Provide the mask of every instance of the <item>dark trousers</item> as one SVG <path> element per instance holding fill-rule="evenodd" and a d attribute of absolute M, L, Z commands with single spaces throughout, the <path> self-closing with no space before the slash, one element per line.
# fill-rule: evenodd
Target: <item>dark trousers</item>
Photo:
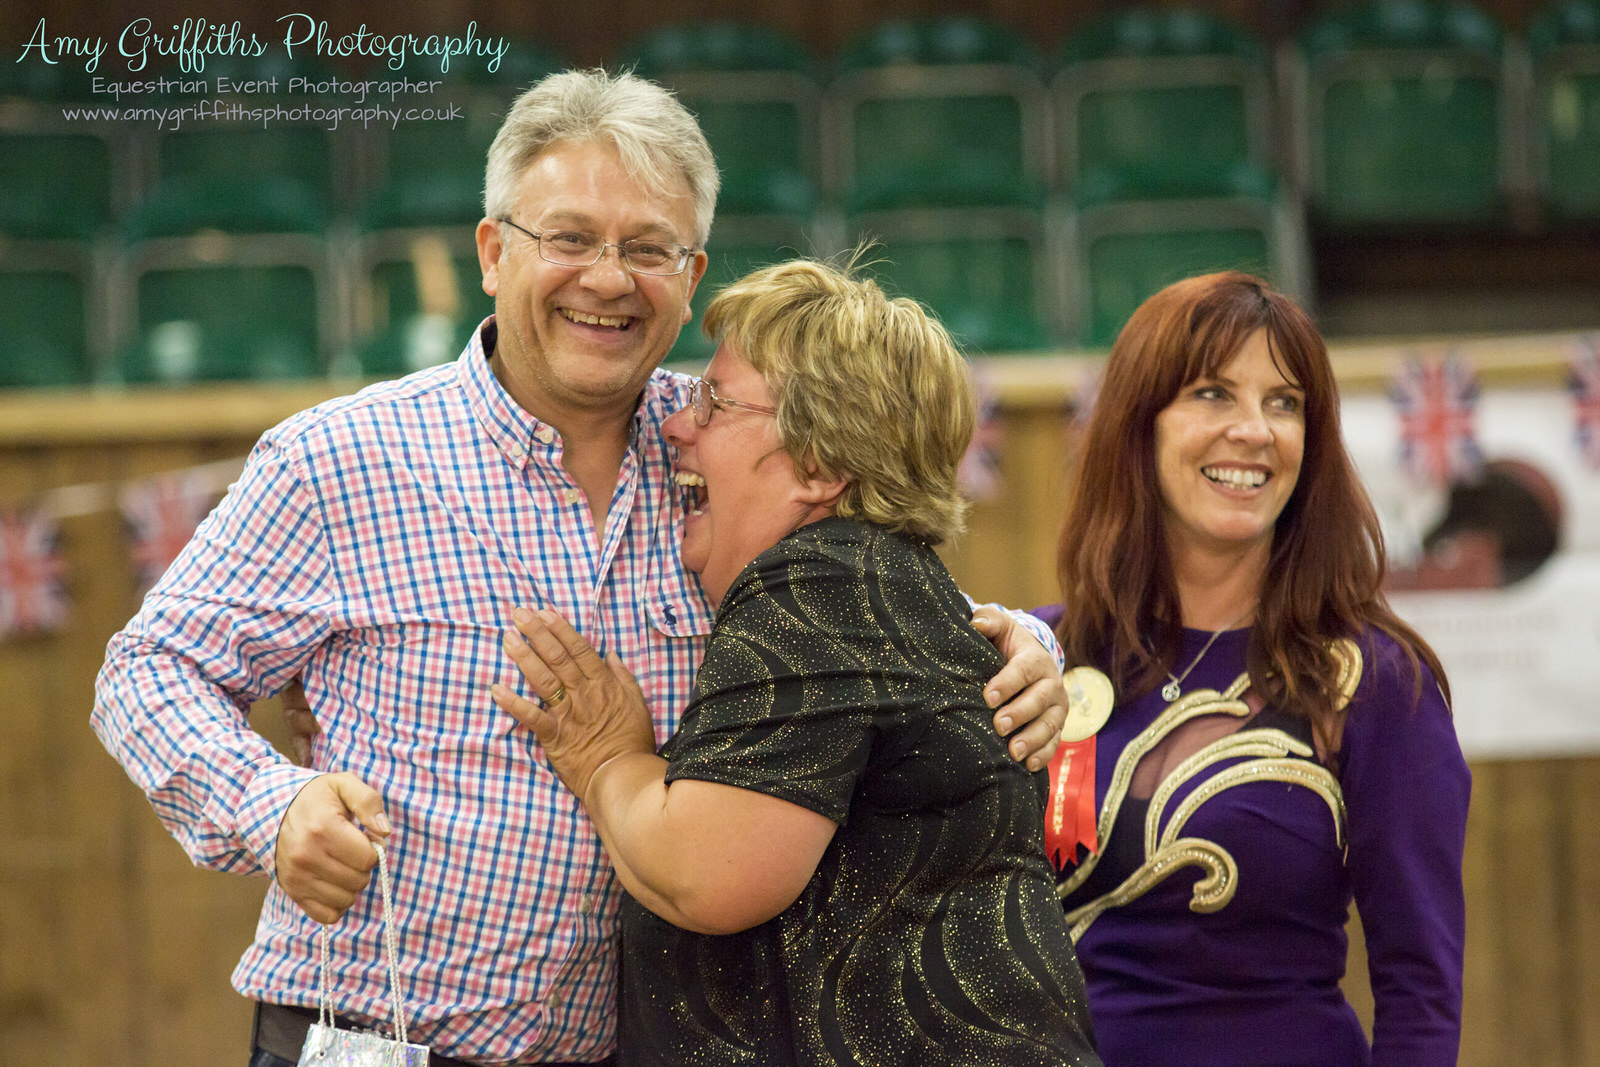
<path fill-rule="evenodd" d="M 252 1054 L 248 1067 L 297 1067 L 298 1050 L 303 1046 L 306 1030 L 316 1021 L 317 1013 L 304 1008 L 257 1004 L 252 1036 Z M 615 1055 L 598 1062 L 587 1064 L 565 1063 L 536 1063 L 526 1067 L 615 1067 Z M 434 1054 L 430 1054 L 430 1067 L 472 1067 L 462 1061 Z M 335 1019 L 340 1028 L 350 1028 L 352 1024 L 348 1020 Z M 263 1043 L 273 1045 L 274 1052 L 262 1047 Z"/>
<path fill-rule="evenodd" d="M 287 1060 L 263 1049 L 255 1048 L 248 1067 L 298 1067 L 295 1061 Z"/>

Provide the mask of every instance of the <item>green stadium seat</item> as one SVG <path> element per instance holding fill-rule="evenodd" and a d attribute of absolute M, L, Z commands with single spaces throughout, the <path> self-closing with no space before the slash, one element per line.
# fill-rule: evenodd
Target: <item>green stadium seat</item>
<path fill-rule="evenodd" d="M 291 266 L 222 266 L 144 271 L 137 285 L 137 330 L 135 338 L 121 349 L 112 376 L 119 383 L 182 384 L 211 381 L 259 381 L 309 378 L 322 374 L 317 282 L 311 271 Z"/>
<path fill-rule="evenodd" d="M 107 139 L 89 134 L 0 130 L 0 234 L 23 239 L 81 239 L 94 237 L 112 218 L 112 152 Z"/>
<path fill-rule="evenodd" d="M 333 214 L 348 208 L 351 198 L 354 143 L 361 131 L 347 122 L 332 130 L 326 120 L 278 115 L 268 121 L 247 117 L 232 118 L 222 115 L 182 123 L 176 128 L 154 132 L 156 182 L 213 183 L 223 186 L 233 182 L 274 185 L 300 199 L 315 202 L 322 213 Z M 283 49 L 270 49 L 260 57 L 225 55 L 208 58 L 203 79 L 170 68 L 165 75 L 171 79 L 199 81 L 208 87 L 272 84 L 277 87 L 269 92 L 224 93 L 216 98 L 247 109 L 349 106 L 354 100 L 338 93 L 290 91 L 294 79 L 303 78 L 316 86 L 348 79 L 313 59 L 286 55 Z M 214 94 L 208 89 L 200 97 L 211 98 Z"/>
<path fill-rule="evenodd" d="M 1536 185 L 1550 213 L 1561 221 L 1600 219 L 1600 0 L 1564 0 L 1537 13 L 1529 25 L 1528 40 L 1534 83 L 1533 157 Z"/>
<path fill-rule="evenodd" d="M 1095 20 L 1067 38 L 1061 50 L 1062 67 L 1054 80 L 1060 169 L 1071 196 L 1063 207 L 1064 245 L 1070 268 L 1065 303 L 1068 332 L 1078 344 L 1108 346 L 1137 305 L 1163 285 L 1195 273 L 1233 267 L 1266 276 L 1301 299 L 1307 298 L 1304 221 L 1299 202 L 1275 177 L 1272 142 L 1273 89 L 1267 57 L 1259 43 L 1229 22 L 1195 10 L 1139 8 Z"/>
<path fill-rule="evenodd" d="M 109 381 L 176 383 L 224 380 L 272 380 L 321 376 L 339 343 L 338 284 L 322 203 L 302 184 L 274 180 L 195 176 L 162 181 L 126 222 L 117 275 L 124 280 L 122 320 L 127 324 L 106 377 Z"/>
<path fill-rule="evenodd" d="M 279 185 L 291 183 L 299 187 L 299 194 L 327 203 L 327 192 L 333 185 L 333 148 L 328 132 L 314 125 L 233 123 L 216 121 L 188 124 L 182 129 L 161 135 L 158 144 L 158 172 L 162 179 L 270 181 Z"/>
<path fill-rule="evenodd" d="M 432 174 L 401 175 L 370 194 L 364 203 L 359 221 L 363 230 L 372 231 L 440 226 L 474 228 L 483 215 L 483 168 L 480 164 L 475 172 L 443 165 Z"/>
<path fill-rule="evenodd" d="M 90 98 L 87 74 L 37 62 L 1 63 L 0 82 L 0 388 L 81 386 L 90 380 L 103 349 L 105 264 L 97 249 L 110 228 L 128 187 L 128 135 L 108 121 L 64 118 L 61 106 Z"/>
<path fill-rule="evenodd" d="M 708 265 L 691 301 L 693 317 L 683 328 L 666 362 L 698 374 L 713 354 L 714 347 L 701 328 L 705 308 L 721 289 L 755 269 L 780 261 L 813 254 L 807 228 L 800 220 L 771 216 L 722 217 L 720 213 L 707 248 Z"/>
<path fill-rule="evenodd" d="M 85 70 L 81 59 L 49 64 L 38 61 L 37 56 L 31 53 L 26 61 L 0 63 L 0 100 L 10 98 L 13 103 L 41 102 L 83 102 L 96 100 L 92 87 L 96 75 Z M 104 77 L 103 68 L 98 76 Z"/>
<path fill-rule="evenodd" d="M 672 89 L 697 118 L 717 160 L 723 178 L 717 214 L 809 216 L 816 207 L 819 158 L 817 118 L 821 97 L 812 59 L 798 43 L 768 27 L 728 21 L 671 24 L 643 35 L 623 51 L 621 64 Z"/>
<path fill-rule="evenodd" d="M 1056 305 L 1054 271 L 1047 250 L 1043 211 L 1026 208 L 909 209 L 853 216 L 848 229 L 860 239 L 874 239 L 869 270 L 891 294 L 912 297 L 932 310 L 968 355 L 1037 352 L 1054 347 L 1053 309 Z"/>
<path fill-rule="evenodd" d="M 497 70 L 489 71 L 483 58 L 454 62 L 448 73 L 430 76 L 443 83 L 422 99 L 429 108 L 459 107 L 461 117 L 447 121 L 410 121 L 378 131 L 369 168 L 375 176 L 359 215 L 364 230 L 460 225 L 473 226 L 482 216 L 483 180 L 487 152 L 508 109 L 518 95 L 532 83 L 564 66 L 557 56 L 526 41 L 512 40 Z M 374 71 L 368 76 L 380 80 L 393 72 Z"/>
<path fill-rule="evenodd" d="M 87 339 L 86 293 L 81 275 L 69 271 L 27 269 L 0 263 L 0 289 L 6 296 L 0 303 L 0 389 L 79 386 L 90 381 Z"/>
<path fill-rule="evenodd" d="M 472 328 L 493 311 L 493 299 L 482 292 L 473 231 L 483 216 L 483 181 L 487 153 L 508 107 L 528 85 L 561 66 L 553 55 L 525 41 L 515 41 L 496 71 L 489 72 L 481 59 L 443 76 L 444 83 L 429 98 L 430 106 L 460 106 L 464 117 L 459 121 L 405 123 L 378 136 L 372 170 L 381 177 L 361 207 L 350 263 L 353 304 L 350 325 L 357 372 L 366 377 L 395 377 L 457 357 Z"/>
<path fill-rule="evenodd" d="M 1047 169 L 1044 150 L 1046 100 L 1035 54 L 1026 42 L 1002 26 L 974 17 L 885 22 L 848 45 L 837 60 L 840 71 L 831 88 L 834 138 L 833 182 L 850 213 L 892 209 L 1001 205 L 1035 207 L 1042 203 Z"/>
<path fill-rule="evenodd" d="M 366 262 L 358 283 L 356 318 L 358 337 L 356 348 L 360 374 L 367 377 L 394 377 L 457 358 L 472 329 L 494 310 L 493 298 L 484 293 L 471 232 L 418 229 L 377 235 L 365 245 Z"/>
<path fill-rule="evenodd" d="M 1273 96 L 1270 66 L 1262 45 L 1230 23 L 1195 10 L 1139 8 L 1092 21 L 1068 37 L 1060 51 L 1060 69 L 1053 80 L 1059 169 L 1064 183 L 1078 199 L 1109 199 L 1119 188 L 1136 187 L 1140 196 L 1159 198 L 1231 195 L 1273 170 L 1271 135 Z"/>
<path fill-rule="evenodd" d="M 1505 213 L 1502 170 L 1503 39 L 1494 20 L 1461 0 L 1371 0 L 1318 18 L 1299 38 L 1306 113 L 1301 120 L 1308 205 L 1323 224 L 1340 229 L 1495 225 Z"/>
<path fill-rule="evenodd" d="M 1075 217 L 1070 240 L 1076 265 L 1073 305 L 1076 330 L 1082 343 L 1092 347 L 1108 347 L 1136 307 L 1161 287 L 1191 275 L 1233 268 L 1268 278 L 1287 292 L 1302 294 L 1305 289 L 1304 241 L 1294 235 L 1299 219 L 1280 202 L 1265 198 L 1238 197 L 1194 200 L 1151 200 L 1113 204 Z"/>
<path fill-rule="evenodd" d="M 142 202 L 133 209 L 123 228 L 127 240 L 188 236 L 207 230 L 233 234 L 322 234 L 329 221 L 323 203 L 304 185 L 266 177 L 193 175 L 168 179 L 157 184 Z"/>

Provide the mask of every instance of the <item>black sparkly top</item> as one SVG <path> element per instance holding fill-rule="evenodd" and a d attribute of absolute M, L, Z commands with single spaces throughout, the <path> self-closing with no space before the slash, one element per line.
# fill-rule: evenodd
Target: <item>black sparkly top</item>
<path fill-rule="evenodd" d="M 1029 773 L 1008 756 L 980 692 L 1004 660 L 970 625 L 970 608 L 931 547 L 871 524 L 834 518 L 807 525 L 758 557 L 734 581 L 719 611 L 689 707 L 675 736 L 664 747 L 669 779 L 710 780 L 782 798 L 840 823 L 813 877 L 794 904 L 766 923 L 737 934 L 713 937 L 681 930 L 625 897 L 619 1040 L 624 1065 L 1034 1065 L 1097 1064 L 1081 976 L 1042 845 L 1047 776 Z"/>

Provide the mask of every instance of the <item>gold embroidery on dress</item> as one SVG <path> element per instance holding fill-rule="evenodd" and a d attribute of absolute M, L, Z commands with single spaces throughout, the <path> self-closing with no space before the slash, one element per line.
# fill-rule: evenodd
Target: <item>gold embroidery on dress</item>
<path fill-rule="evenodd" d="M 1358 644 L 1347 638 L 1340 638 L 1330 644 L 1329 652 L 1339 665 L 1339 672 L 1336 683 L 1338 694 L 1334 701 L 1335 710 L 1343 710 L 1354 696 L 1363 672 L 1363 660 Z"/>
<path fill-rule="evenodd" d="M 1244 673 L 1223 693 L 1208 689 L 1196 689 L 1172 704 L 1147 728 L 1126 746 L 1114 769 L 1097 825 L 1098 839 L 1103 842 L 1109 840 L 1111 830 L 1131 782 L 1134 770 L 1142 756 L 1155 747 L 1169 732 L 1190 719 L 1209 714 L 1225 714 L 1240 718 L 1248 717 L 1252 711 L 1239 697 L 1249 686 L 1248 674 Z M 1064 898 L 1072 893 L 1093 871 L 1099 860 L 1099 853 L 1091 853 L 1069 878 L 1058 886 L 1058 894 Z"/>
<path fill-rule="evenodd" d="M 1275 781 L 1307 787 L 1324 799 L 1334 823 L 1337 845 L 1344 846 L 1346 811 L 1338 779 L 1314 759 L 1314 749 L 1280 729 L 1247 728 L 1209 744 L 1180 763 L 1153 793 L 1145 823 L 1143 864 L 1113 890 L 1066 913 L 1074 943 L 1103 911 L 1133 902 L 1182 867 L 1197 866 L 1206 872 L 1194 887 L 1189 909 L 1203 914 L 1218 911 L 1232 901 L 1238 886 L 1238 864 L 1225 848 L 1203 839 L 1179 837 L 1186 822 L 1204 803 L 1234 785 L 1256 781 Z M 1140 759 L 1178 726 L 1200 715 L 1250 716 L 1251 708 L 1240 699 L 1250 687 L 1249 673 L 1242 673 L 1225 691 L 1195 690 L 1174 703 L 1124 748 L 1112 775 L 1098 824 L 1099 840 L 1107 841 Z M 1343 709 L 1355 693 L 1364 666 L 1356 643 L 1342 638 L 1329 646 L 1338 666 L 1336 708 Z M 1164 831 L 1160 830 L 1168 804 L 1178 788 L 1217 762 L 1238 759 L 1245 760 L 1212 776 L 1176 807 Z M 1100 854 L 1091 854 L 1058 890 L 1061 897 L 1069 896 L 1094 870 Z"/>
<path fill-rule="evenodd" d="M 1162 845 L 1175 838 L 1181 827 L 1199 806 L 1229 787 L 1251 781 L 1277 781 L 1305 786 L 1318 794 L 1328 805 L 1334 822 L 1337 846 L 1343 848 L 1346 811 L 1337 779 L 1322 766 L 1301 760 L 1281 759 L 1255 759 L 1229 768 L 1219 773 L 1197 788 L 1178 808 L 1162 837 Z"/>
<path fill-rule="evenodd" d="M 1313 749 L 1279 729 L 1247 729 L 1211 743 L 1183 761 L 1165 779 L 1152 797 L 1145 827 L 1145 851 L 1148 856 L 1158 848 L 1157 836 L 1167 802 L 1180 787 L 1212 764 L 1229 759 L 1280 760 L 1291 753 L 1304 758 L 1312 757 Z M 1198 788 L 1180 808 L 1164 836 L 1169 840 L 1196 806 L 1220 790 L 1207 784 Z M 1326 798 L 1335 809 L 1335 817 L 1342 829 L 1342 797 Z M 1220 773 L 1215 780 L 1228 779 L 1237 768 Z M 1337 794 L 1337 781 L 1332 786 Z M 1301 761 L 1287 761 L 1291 765 Z"/>
<path fill-rule="evenodd" d="M 1190 908 L 1198 913 L 1218 911 L 1231 900 L 1237 883 L 1237 866 L 1230 853 L 1210 842 L 1193 838 L 1177 840 L 1149 855 L 1143 865 L 1114 890 L 1067 913 L 1066 918 L 1071 927 L 1069 933 L 1074 945 L 1102 911 L 1132 902 L 1183 866 L 1200 866 L 1208 872 L 1194 887 Z"/>

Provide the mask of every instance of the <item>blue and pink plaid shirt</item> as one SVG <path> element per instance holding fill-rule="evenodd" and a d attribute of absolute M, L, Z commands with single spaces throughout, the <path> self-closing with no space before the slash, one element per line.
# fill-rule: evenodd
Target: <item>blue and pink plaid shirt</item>
<path fill-rule="evenodd" d="M 219 870 L 272 873 L 277 827 L 294 794 L 318 771 L 351 770 L 380 791 L 394 827 L 391 855 L 411 1039 L 470 1060 L 598 1059 L 612 1047 L 617 889 L 598 838 L 528 732 L 494 705 L 489 683 L 523 684 L 499 643 L 514 605 L 552 606 L 603 652 L 616 651 L 642 683 L 663 742 L 675 728 L 711 625 L 711 609 L 678 560 L 681 513 L 660 423 L 688 401 L 687 379 L 658 371 L 647 384 L 604 531 L 597 540 L 586 498 L 564 471 L 560 436 L 517 406 L 494 379 L 478 331 L 460 360 L 301 412 L 263 436 L 241 478 L 110 648 L 99 683 L 94 727 L 196 863 Z M 273 883 L 255 936 L 233 977 L 242 994 L 265 1001 L 314 1006 L 317 998 L 318 927 Z M 331 965 L 339 1012 L 388 1019 L 378 895 L 373 887 L 334 929 Z M 244 710 L 301 672 L 322 729 L 314 748 L 315 772 L 291 766 L 248 726 Z"/>
<path fill-rule="evenodd" d="M 604 530 L 597 539 L 586 498 L 563 469 L 561 438 L 510 400 L 491 373 L 492 319 L 477 331 L 460 360 L 303 411 L 264 435 L 239 480 L 111 645 L 98 685 L 93 727 L 197 864 L 224 871 L 272 874 L 277 828 L 296 791 L 320 771 L 351 771 L 381 792 L 395 832 L 390 844 L 404 998 L 411 1038 L 450 1056 L 486 1063 L 599 1059 L 612 1049 L 618 889 L 597 835 L 528 732 L 494 705 L 487 689 L 496 680 L 527 691 L 500 643 L 514 605 L 552 606 L 602 652 L 615 651 L 638 678 L 654 713 L 658 743 L 672 734 L 690 692 L 713 612 L 677 558 L 682 516 L 661 422 L 688 401 L 688 379 L 659 370 L 646 384 Z M 273 883 L 254 940 L 233 975 L 239 992 L 261 1001 L 316 1006 L 319 928 Z M 331 975 L 337 1012 L 380 1022 L 388 1018 L 380 896 L 372 886 L 332 931 Z M 248 725 L 245 711 L 300 673 L 320 725 L 312 771 L 291 765 Z"/>

